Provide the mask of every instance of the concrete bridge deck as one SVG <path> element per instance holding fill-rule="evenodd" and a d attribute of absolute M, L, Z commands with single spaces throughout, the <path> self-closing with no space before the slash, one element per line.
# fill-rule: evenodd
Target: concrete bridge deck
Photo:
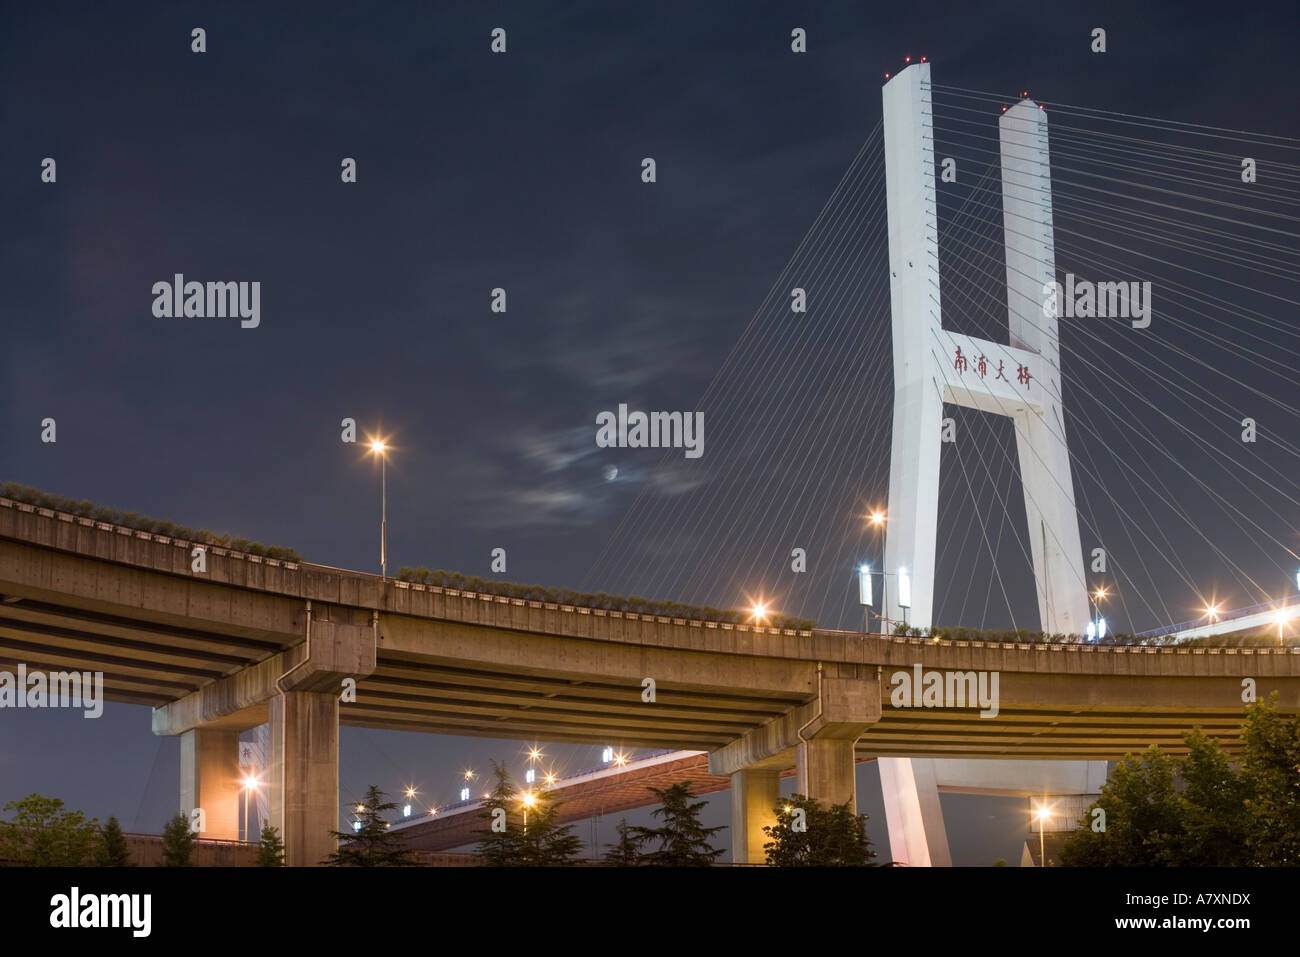
<path fill-rule="evenodd" d="M 882 756 L 1114 759 L 1154 743 L 1178 752 L 1182 733 L 1195 724 L 1236 749 L 1244 678 L 1254 678 L 1261 696 L 1276 688 L 1286 711 L 1300 710 L 1300 649 L 1026 645 L 896 638 L 820 629 L 802 631 L 651 616 L 457 591 L 317 565 L 270 560 L 215 547 L 203 548 L 202 565 L 192 544 L 0 498 L 0 669 L 103 671 L 107 699 L 152 705 L 154 733 L 187 735 L 195 769 L 212 760 L 201 739 L 206 736 L 222 754 L 237 731 L 270 721 L 281 762 L 300 744 L 313 754 L 335 748 L 334 758 L 302 762 L 292 771 L 319 784 L 336 772 L 337 724 L 438 733 L 708 751 L 714 775 L 790 767 L 835 743 L 835 789 L 843 790 L 854 759 Z M 892 708 L 890 676 L 920 663 L 925 671 L 996 672 L 999 677 L 999 714 L 981 719 L 978 707 Z M 313 807 L 337 826 L 336 779 L 332 801 L 321 793 Z M 642 680 L 656 681 L 656 702 L 642 702 Z M 355 680 L 356 700 L 339 703 L 340 690 Z M 206 788 L 196 770 L 189 785 L 195 795 Z M 282 799 L 298 789 L 286 775 Z"/>

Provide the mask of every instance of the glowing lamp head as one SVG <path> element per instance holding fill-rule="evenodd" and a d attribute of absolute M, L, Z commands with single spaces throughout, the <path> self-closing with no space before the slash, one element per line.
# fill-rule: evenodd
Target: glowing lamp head
<path fill-rule="evenodd" d="M 386 450 L 386 443 L 381 440 L 373 440 L 370 445 L 371 451 L 381 454 Z"/>
<path fill-rule="evenodd" d="M 886 517 L 884 513 L 880 511 L 876 511 L 871 514 L 870 518 L 873 525 L 880 525 L 884 523 Z"/>
<path fill-rule="evenodd" d="M 762 621 L 766 617 L 767 611 L 767 607 L 765 603 L 761 602 L 756 602 L 752 609 L 752 616 L 755 621 Z"/>

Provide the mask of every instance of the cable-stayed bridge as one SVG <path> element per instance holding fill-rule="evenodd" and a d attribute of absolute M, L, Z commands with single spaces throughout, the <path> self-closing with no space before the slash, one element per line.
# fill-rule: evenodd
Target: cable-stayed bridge
<path fill-rule="evenodd" d="M 204 810 L 209 837 L 232 837 L 238 818 L 238 732 L 269 723 L 270 816 L 286 833 L 291 863 L 318 862 L 338 821 L 338 725 L 707 751 L 709 772 L 732 782 L 734 857 L 752 861 L 790 767 L 804 793 L 829 801 L 855 801 L 854 762 L 880 760 L 895 859 L 943 864 L 940 787 L 989 787 L 986 759 L 1022 762 L 996 770 L 1005 791 L 1060 793 L 1073 779 L 1092 789 L 1096 763 L 1156 743 L 1173 751 L 1193 723 L 1235 748 L 1245 678 L 1300 710 L 1300 657 L 1293 648 L 996 641 L 881 634 L 898 627 L 999 625 L 1078 635 L 1109 617 L 1112 631 L 1164 626 L 1203 606 L 1209 635 L 1251 627 L 1216 610 L 1247 601 L 1284 613 L 1296 563 L 1296 352 L 1294 219 L 1297 144 L 1280 138 L 1175 124 L 933 85 L 922 63 L 885 84 L 884 114 L 701 401 L 714 437 L 700 464 L 667 454 L 588 576 L 604 590 L 727 605 L 747 599 L 836 627 L 799 630 L 682 619 L 463 592 L 215 549 L 196 565 L 193 544 L 0 500 L 0 654 L 7 663 L 104 671 L 109 698 L 154 705 L 154 732 L 182 736 L 181 805 Z M 862 566 L 874 567 L 881 626 L 862 622 Z M 941 676 L 936 703 L 897 678 Z M 997 675 L 996 707 L 973 700 L 980 679 Z M 339 701 L 344 682 L 356 681 L 355 701 Z M 641 698 L 645 677 L 658 686 L 654 702 Z"/>

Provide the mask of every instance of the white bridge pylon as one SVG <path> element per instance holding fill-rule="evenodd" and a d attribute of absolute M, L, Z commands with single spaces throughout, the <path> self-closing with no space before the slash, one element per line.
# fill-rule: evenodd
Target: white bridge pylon
<path fill-rule="evenodd" d="M 1083 634 L 1088 620 L 1088 596 L 1063 416 L 1057 319 L 1043 310 L 1044 286 L 1055 281 L 1054 242 L 1046 113 L 1027 98 L 1004 112 L 999 122 L 1009 330 L 1008 343 L 993 343 L 942 329 L 930 63 L 912 64 L 887 82 L 882 90 L 895 391 L 885 561 L 884 617 L 919 627 L 932 626 L 943 410 L 946 402 L 1013 419 L 1042 630 L 1050 633 Z M 964 778 L 986 779 L 978 761 L 939 761 L 916 766 L 907 758 L 881 759 L 879 765 L 894 860 L 919 865 L 951 863 L 936 790 L 938 777 L 959 791 Z M 1100 766 L 1103 781 L 1105 762 L 1027 762 L 1006 793 L 1022 793 L 1040 776 L 1046 789 L 1069 767 Z M 888 581 L 905 569 L 910 580 L 910 607 L 899 606 L 900 590 Z"/>
<path fill-rule="evenodd" d="M 887 575 L 908 571 L 912 603 L 906 611 L 898 605 L 899 588 L 886 586 L 886 618 L 920 627 L 932 625 L 943 403 L 947 402 L 1011 418 L 1014 422 L 1042 631 L 1083 635 L 1088 619 L 1087 590 L 1061 402 L 1061 380 L 1057 319 L 1043 314 L 1043 286 L 1056 281 L 1046 114 L 1027 98 L 1008 110 L 1000 118 L 1001 164 L 1010 343 L 994 343 L 942 330 L 929 62 L 908 67 L 883 86 L 883 104 L 895 393 L 885 562 Z"/>

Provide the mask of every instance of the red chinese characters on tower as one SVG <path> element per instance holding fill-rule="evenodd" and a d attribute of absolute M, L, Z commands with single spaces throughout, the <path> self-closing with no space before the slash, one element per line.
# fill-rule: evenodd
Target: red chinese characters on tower
<path fill-rule="evenodd" d="M 981 354 L 976 363 L 976 370 L 980 376 L 982 378 L 986 377 L 988 364 L 985 356 Z"/>
<path fill-rule="evenodd" d="M 1023 365 L 1019 365 L 1017 374 L 1018 380 L 1022 385 L 1028 385 L 1030 381 L 1031 377 L 1027 366 Z"/>
<path fill-rule="evenodd" d="M 965 372 L 968 366 L 967 358 L 962 353 L 960 346 L 957 346 L 955 354 L 954 369 L 959 372 Z"/>

